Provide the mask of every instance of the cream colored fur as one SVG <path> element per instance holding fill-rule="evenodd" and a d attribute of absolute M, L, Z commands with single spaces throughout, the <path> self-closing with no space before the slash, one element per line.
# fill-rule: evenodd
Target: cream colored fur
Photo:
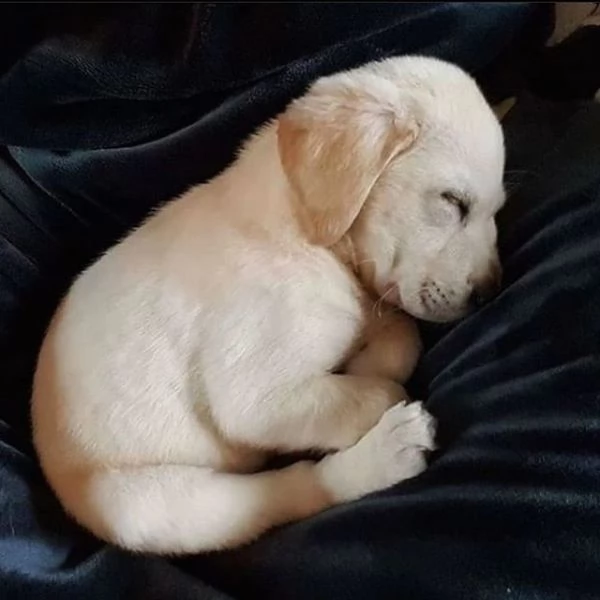
<path fill-rule="evenodd" d="M 172 554 L 210 551 L 245 544 L 271 528 L 386 488 L 422 472 L 434 443 L 434 423 L 420 402 L 409 403 L 401 385 L 414 370 L 421 344 L 411 315 L 432 320 L 448 320 L 465 315 L 478 284 L 498 278 L 494 216 L 502 201 L 503 138 L 497 122 L 473 81 L 458 68 L 432 59 L 406 56 L 318 80 L 308 92 L 246 143 L 237 161 L 216 178 L 169 203 L 77 278 L 54 318 L 40 352 L 32 403 L 34 438 L 45 475 L 68 513 L 99 537 L 134 551 Z M 331 451 L 319 462 L 304 461 L 280 470 L 258 472 L 268 453 L 309 450 Z M 461 220 L 459 198 L 470 202 L 469 215 Z"/>

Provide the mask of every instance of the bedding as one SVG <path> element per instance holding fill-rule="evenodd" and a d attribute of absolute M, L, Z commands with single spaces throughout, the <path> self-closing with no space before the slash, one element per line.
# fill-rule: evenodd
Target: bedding
<path fill-rule="evenodd" d="M 356 598 L 596 600 L 600 586 L 600 445 L 600 106 L 586 102 L 549 102 L 513 88 L 517 78 L 501 76 L 516 60 L 514 50 L 540 43 L 552 25 L 551 4 L 466 3 L 327 5 L 222 5 L 198 3 L 173 7 L 163 4 L 127 5 L 98 16 L 99 28 L 77 29 L 76 18 L 64 31 L 45 21 L 25 40 L 4 36 L 0 83 L 0 413 L 0 599 L 231 599 L 235 598 L 316 599 Z M 456 61 L 473 72 L 496 101 L 514 93 L 518 100 L 504 120 L 508 150 L 507 182 L 511 197 L 500 217 L 500 243 L 505 269 L 505 289 L 493 303 L 454 326 L 424 328 L 426 352 L 410 389 L 440 420 L 441 449 L 424 475 L 383 493 L 273 532 L 261 541 L 236 552 L 174 560 L 131 555 L 96 541 L 65 517 L 42 478 L 29 439 L 28 398 L 35 357 L 48 319 L 73 276 L 157 205 L 227 166 L 242 139 L 318 76 L 386 55 L 421 52 Z M 14 6 L 1 5 L 0 20 L 7 32 L 28 22 Z"/>

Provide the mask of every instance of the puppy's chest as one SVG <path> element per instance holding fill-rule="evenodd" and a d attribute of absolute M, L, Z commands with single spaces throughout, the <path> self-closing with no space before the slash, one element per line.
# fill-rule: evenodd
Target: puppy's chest
<path fill-rule="evenodd" d="M 373 308 L 373 300 L 354 278 L 347 290 L 347 297 L 343 309 L 338 312 L 337 319 L 331 314 L 330 326 L 333 334 L 337 337 L 340 343 L 340 350 L 334 371 L 338 371 L 348 360 L 362 350 L 367 342 L 369 328 L 371 323 L 370 315 Z"/>
<path fill-rule="evenodd" d="M 354 356 L 363 349 L 367 343 L 369 336 L 369 331 L 372 323 L 371 314 L 374 304 L 370 297 L 365 292 L 360 295 L 358 302 L 360 307 L 356 317 L 355 325 L 351 339 L 346 352 L 345 351 L 343 362 Z"/>
<path fill-rule="evenodd" d="M 363 344 L 364 335 L 368 322 L 368 308 L 371 304 L 365 292 L 351 273 L 338 263 L 327 269 L 308 268 L 307 276 L 301 289 L 296 288 L 288 297 L 287 315 L 288 323 L 295 322 L 299 330 L 304 332 L 301 338 L 309 342 L 314 353 L 329 352 L 336 364 L 344 361 L 355 349 Z"/>

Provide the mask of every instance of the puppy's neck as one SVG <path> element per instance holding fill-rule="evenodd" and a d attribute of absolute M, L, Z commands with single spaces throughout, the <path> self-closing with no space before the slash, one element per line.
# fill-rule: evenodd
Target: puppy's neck
<path fill-rule="evenodd" d="M 296 204 L 295 194 L 284 172 L 279 155 L 276 124 L 269 124 L 257 132 L 243 147 L 235 163 L 221 175 L 220 185 L 225 187 L 225 196 L 236 205 L 236 214 L 246 220 L 252 221 L 266 230 L 286 237 L 302 235 L 298 222 L 295 208 Z"/>
<path fill-rule="evenodd" d="M 221 183 L 229 187 L 229 197 L 236 205 L 235 210 L 237 219 L 253 224 L 252 231 L 261 230 L 269 239 L 297 243 L 301 245 L 312 244 L 306 230 L 299 200 L 283 169 L 279 153 L 276 124 L 271 124 L 259 131 L 243 148 L 238 159 L 231 169 L 224 173 L 226 179 Z M 357 282 L 359 287 L 371 295 L 370 291 L 365 289 L 360 266 L 360 257 L 357 256 L 351 232 L 347 232 L 334 246 L 327 248 Z"/>
<path fill-rule="evenodd" d="M 339 259 L 341 263 L 351 270 L 354 274 L 358 276 L 357 266 L 358 259 L 353 241 L 351 235 L 347 233 L 335 244 L 331 248 L 331 250 L 335 256 Z"/>
<path fill-rule="evenodd" d="M 351 273 L 366 293 L 373 299 L 377 299 L 379 295 L 373 285 L 373 270 L 374 266 L 372 261 L 363 258 L 357 249 L 353 237 L 351 228 L 331 249 L 332 252 L 338 259 Z"/>
<path fill-rule="evenodd" d="M 262 129 L 247 142 L 232 168 L 224 172 L 224 178 L 221 184 L 227 186 L 228 190 L 227 196 L 236 204 L 235 209 L 236 218 L 247 223 L 253 223 L 253 231 L 262 230 L 269 239 L 294 240 L 301 244 L 311 243 L 306 230 L 305 215 L 302 214 L 301 205 L 296 193 L 289 181 L 282 166 L 279 153 L 276 124 L 270 124 Z M 349 272 L 363 287 L 360 259 L 357 255 L 351 232 L 347 232 L 334 246 L 327 249 L 346 267 Z"/>

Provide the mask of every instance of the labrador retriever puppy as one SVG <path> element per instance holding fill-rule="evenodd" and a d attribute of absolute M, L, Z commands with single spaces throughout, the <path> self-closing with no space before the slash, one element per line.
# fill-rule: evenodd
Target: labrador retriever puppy
<path fill-rule="evenodd" d="M 500 277 L 494 217 L 503 202 L 504 143 L 500 125 L 473 80 L 458 67 L 431 58 L 403 56 L 323 78 L 245 144 L 236 162 L 207 184 L 198 186 L 163 207 L 77 278 L 51 323 L 39 356 L 32 401 L 34 440 L 47 479 L 68 513 L 99 537 L 130 550 L 173 555 L 226 549 L 247 543 L 272 528 L 389 487 L 424 471 L 427 452 L 434 447 L 434 423 L 420 402 L 409 402 L 400 384 L 411 374 L 419 355 L 419 337 L 412 317 L 435 321 L 458 319 L 495 294 Z M 327 451 L 325 458 L 260 472 L 268 454 L 309 450 Z"/>

